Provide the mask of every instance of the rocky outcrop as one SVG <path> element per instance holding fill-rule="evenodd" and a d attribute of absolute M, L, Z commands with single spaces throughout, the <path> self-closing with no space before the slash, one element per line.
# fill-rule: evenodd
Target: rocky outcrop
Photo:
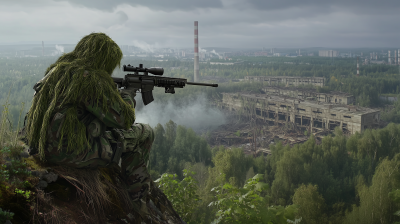
<path fill-rule="evenodd" d="M 43 164 L 34 156 L 25 159 L 32 176 L 30 182 L 33 183 L 32 191 L 35 192 L 35 199 L 24 205 L 30 215 L 25 217 L 31 217 L 26 220 L 14 216 L 12 223 L 73 223 L 86 224 L 98 223 L 102 224 L 133 223 L 157 223 L 161 224 L 184 223 L 174 209 L 172 205 L 163 192 L 152 182 L 150 194 L 145 198 L 139 201 L 132 202 L 124 188 L 123 183 L 119 178 L 118 169 L 112 168 L 90 169 L 92 170 L 80 169 L 74 169 L 58 166 L 50 166 Z"/>

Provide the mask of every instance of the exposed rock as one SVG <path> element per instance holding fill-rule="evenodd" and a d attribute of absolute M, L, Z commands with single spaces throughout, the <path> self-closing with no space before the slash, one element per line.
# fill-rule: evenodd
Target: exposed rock
<path fill-rule="evenodd" d="M 38 184 L 37 186 L 36 184 L 36 188 L 41 189 L 43 189 L 47 187 L 48 185 L 48 183 L 46 181 L 42 180 L 40 180 Z"/>
<path fill-rule="evenodd" d="M 58 176 L 58 175 L 52 172 L 51 172 L 47 174 L 45 174 L 40 178 L 42 179 L 48 183 L 55 182 L 57 180 Z"/>
<path fill-rule="evenodd" d="M 174 209 L 172 205 L 163 192 L 151 182 L 151 193 L 146 197 L 139 201 L 132 202 L 121 181 L 118 176 L 118 171 L 109 168 L 95 169 L 74 169 L 66 167 L 57 166 L 47 167 L 47 164 L 45 168 L 32 171 L 32 175 L 37 177 L 39 180 L 36 186 L 36 197 L 31 212 L 36 222 L 49 223 L 78 223 L 87 224 L 97 223 L 101 224 L 138 223 L 179 224 L 184 223 Z"/>

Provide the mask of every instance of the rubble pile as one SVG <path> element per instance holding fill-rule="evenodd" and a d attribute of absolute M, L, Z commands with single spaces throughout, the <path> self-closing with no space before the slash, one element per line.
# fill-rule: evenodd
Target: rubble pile
<path fill-rule="evenodd" d="M 271 153 L 269 146 L 279 141 L 281 141 L 283 145 L 292 145 L 302 143 L 308 140 L 310 136 L 309 130 L 297 127 L 290 123 L 286 125 L 269 125 L 268 122 L 258 121 L 239 120 L 237 117 L 231 116 L 228 123 L 220 126 L 211 133 L 208 138 L 208 142 L 212 147 L 216 146 L 235 147 L 243 148 L 245 154 L 256 156 L 262 154 L 266 155 Z M 315 136 L 317 143 L 320 142 L 323 137 L 331 133 L 327 130 L 311 133 Z"/>

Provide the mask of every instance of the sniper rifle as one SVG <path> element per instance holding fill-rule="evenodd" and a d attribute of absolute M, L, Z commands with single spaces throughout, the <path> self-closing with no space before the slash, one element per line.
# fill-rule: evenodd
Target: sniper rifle
<path fill-rule="evenodd" d="M 165 87 L 165 93 L 175 94 L 175 88 L 182 88 L 186 85 L 194 85 L 205 86 L 218 87 L 218 84 L 214 84 L 193 82 L 188 82 L 187 79 L 166 77 L 160 77 L 164 74 L 164 69 L 160 67 L 143 68 L 143 64 L 139 64 L 139 67 L 134 67 L 129 64 L 123 66 L 123 71 L 128 72 L 134 72 L 134 74 L 128 74 L 123 78 L 119 78 L 113 77 L 113 79 L 116 84 L 118 89 L 124 88 L 125 89 L 130 89 L 138 91 L 142 94 L 142 99 L 144 104 L 146 105 L 150 103 L 154 100 L 152 92 L 155 87 Z M 150 76 L 149 73 L 154 75 L 156 76 Z M 144 74 L 139 74 L 139 72 L 142 73 Z"/>

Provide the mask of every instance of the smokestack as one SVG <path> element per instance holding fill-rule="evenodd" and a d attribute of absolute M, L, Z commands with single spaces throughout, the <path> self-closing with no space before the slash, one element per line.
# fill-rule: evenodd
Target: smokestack
<path fill-rule="evenodd" d="M 391 62 L 391 52 L 389 49 L 388 54 L 388 63 L 390 66 Z"/>
<path fill-rule="evenodd" d="M 357 78 L 359 75 L 359 57 L 357 57 Z"/>
<path fill-rule="evenodd" d="M 44 41 L 42 41 L 42 56 L 44 56 Z"/>
<path fill-rule="evenodd" d="M 195 21 L 194 24 L 194 82 L 198 82 L 199 76 L 199 59 L 198 42 L 198 21 Z"/>
<path fill-rule="evenodd" d="M 398 60 L 397 62 L 399 66 L 400 64 L 400 49 L 398 49 L 398 59 L 397 57 Z"/>

